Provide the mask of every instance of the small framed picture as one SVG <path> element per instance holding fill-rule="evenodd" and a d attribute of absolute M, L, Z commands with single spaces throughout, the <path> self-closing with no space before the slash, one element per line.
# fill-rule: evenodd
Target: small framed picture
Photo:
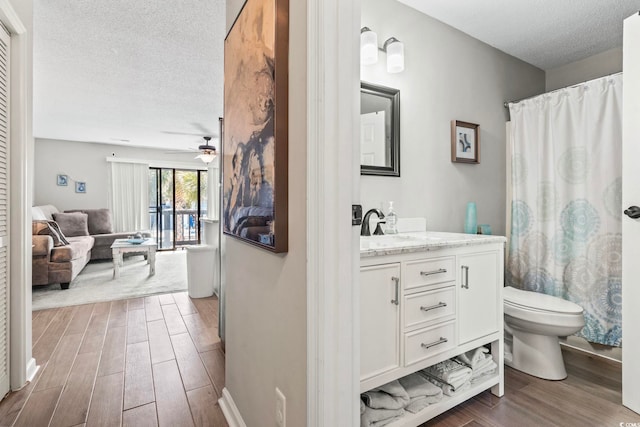
<path fill-rule="evenodd" d="M 480 138 L 479 125 L 467 122 L 452 120 L 451 123 L 451 162 L 480 164 Z"/>
<path fill-rule="evenodd" d="M 86 183 L 84 182 L 76 182 L 76 184 L 75 189 L 76 193 L 86 193 Z"/>
<path fill-rule="evenodd" d="M 68 177 L 67 175 L 59 174 L 57 176 L 57 185 L 60 186 L 67 186 L 68 184 Z"/>

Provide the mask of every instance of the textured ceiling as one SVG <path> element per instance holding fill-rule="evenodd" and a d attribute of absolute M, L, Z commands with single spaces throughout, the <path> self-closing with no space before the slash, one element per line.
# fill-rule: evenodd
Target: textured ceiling
<path fill-rule="evenodd" d="M 223 41 L 225 33 L 225 0 L 34 0 L 34 136 L 44 138 L 172 148 L 196 148 L 201 142 L 198 135 L 217 135 L 223 102 Z M 543 69 L 549 69 L 622 45 L 622 20 L 640 9 L 639 0 L 399 0 L 425 13 L 497 48 Z"/>
<path fill-rule="evenodd" d="M 544 70 L 551 69 L 622 45 L 623 20 L 640 9 L 640 0 L 399 0 L 399 1 L 470 35 L 509 54 Z"/>
<path fill-rule="evenodd" d="M 174 148 L 196 147 L 203 141 L 198 135 L 218 135 L 218 117 L 222 116 L 223 96 L 223 43 L 225 32 L 225 0 L 34 0 L 34 136 L 44 138 Z"/>

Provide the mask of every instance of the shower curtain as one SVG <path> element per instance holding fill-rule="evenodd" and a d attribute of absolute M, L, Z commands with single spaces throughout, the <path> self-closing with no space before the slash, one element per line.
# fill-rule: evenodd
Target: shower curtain
<path fill-rule="evenodd" d="M 622 73 L 598 79 L 509 105 L 511 118 L 511 227 L 506 276 L 507 284 L 518 288 L 544 293 L 573 301 L 584 308 L 586 326 L 577 334 L 592 342 L 613 346 L 621 346 L 621 224 Z"/>

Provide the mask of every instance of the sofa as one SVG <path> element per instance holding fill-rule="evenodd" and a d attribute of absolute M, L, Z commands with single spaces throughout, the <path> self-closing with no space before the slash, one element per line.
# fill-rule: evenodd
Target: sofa
<path fill-rule="evenodd" d="M 75 210 L 60 212 L 54 205 L 45 205 L 32 207 L 32 285 L 36 286 L 54 284 L 59 283 L 62 289 L 68 289 L 71 281 L 80 273 L 90 260 L 112 260 L 111 246 L 116 239 L 126 238 L 136 232 L 126 232 L 114 233 L 111 224 L 111 212 L 107 209 L 95 209 Z M 144 232 L 144 237 L 151 237 L 150 233 Z"/>

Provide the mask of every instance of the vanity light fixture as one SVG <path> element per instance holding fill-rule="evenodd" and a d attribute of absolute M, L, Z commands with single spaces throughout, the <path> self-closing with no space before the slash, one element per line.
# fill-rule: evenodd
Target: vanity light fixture
<path fill-rule="evenodd" d="M 391 37 L 384 42 L 383 49 L 387 54 L 387 72 L 392 73 L 398 73 L 404 71 L 404 44 L 398 40 L 394 37 Z"/>
<path fill-rule="evenodd" d="M 383 51 L 387 53 L 387 72 L 392 73 L 398 73 L 404 71 L 404 44 L 393 36 L 385 41 L 382 48 L 378 47 L 377 34 L 368 27 L 361 27 L 361 44 L 360 49 L 361 61 L 361 65 L 372 65 L 378 63 L 378 50 Z"/>
<path fill-rule="evenodd" d="M 366 65 L 371 65 L 377 63 L 378 59 L 378 45 L 377 34 L 373 31 L 367 27 L 361 27 L 361 47 L 360 51 L 361 57 L 361 64 Z"/>

